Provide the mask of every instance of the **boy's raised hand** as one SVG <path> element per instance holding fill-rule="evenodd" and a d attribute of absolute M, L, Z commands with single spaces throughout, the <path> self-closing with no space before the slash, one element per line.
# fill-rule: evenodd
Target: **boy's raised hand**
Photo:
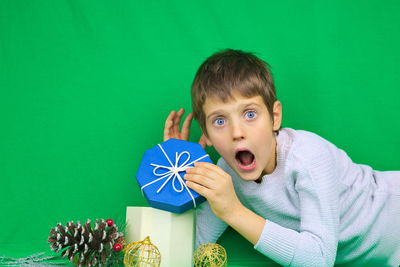
<path fill-rule="evenodd" d="M 180 124 L 182 117 L 185 112 L 185 111 L 182 107 L 178 112 L 174 111 L 171 111 L 171 112 L 168 116 L 165 122 L 164 132 L 164 136 L 163 140 L 166 141 L 170 139 L 171 138 L 188 141 L 189 140 L 190 128 L 193 117 L 193 113 L 189 113 L 185 119 L 182 126 L 182 128 L 180 131 Z M 199 141 L 199 144 L 204 148 L 205 148 L 206 144 L 204 135 L 202 135 Z"/>

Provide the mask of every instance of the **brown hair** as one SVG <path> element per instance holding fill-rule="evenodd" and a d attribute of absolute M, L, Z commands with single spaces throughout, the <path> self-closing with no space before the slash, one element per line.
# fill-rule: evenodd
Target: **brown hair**
<path fill-rule="evenodd" d="M 232 89 L 238 92 L 243 96 L 248 97 L 261 96 L 272 118 L 273 105 L 276 100 L 276 92 L 269 64 L 255 56 L 253 53 L 230 49 L 227 49 L 220 52 L 215 53 L 205 60 L 199 68 L 196 74 L 193 82 L 191 91 L 192 99 L 192 106 L 194 118 L 198 121 L 204 133 L 206 134 L 205 115 L 203 111 L 203 106 L 207 97 L 211 97 L 216 96 L 224 102 L 232 98 Z"/>

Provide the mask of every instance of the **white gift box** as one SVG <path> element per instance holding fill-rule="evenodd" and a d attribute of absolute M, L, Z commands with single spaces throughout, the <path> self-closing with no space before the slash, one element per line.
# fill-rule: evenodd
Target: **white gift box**
<path fill-rule="evenodd" d="M 149 236 L 152 243 L 157 246 L 161 254 L 161 267 L 193 266 L 193 257 L 195 237 L 195 210 L 189 210 L 181 214 L 177 214 L 149 207 L 127 207 L 126 220 L 127 224 L 126 229 L 126 242 L 142 241 L 145 237 Z"/>

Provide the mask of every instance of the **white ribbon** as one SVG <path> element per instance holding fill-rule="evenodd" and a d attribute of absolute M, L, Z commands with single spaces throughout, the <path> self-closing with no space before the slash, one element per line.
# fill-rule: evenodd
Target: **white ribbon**
<path fill-rule="evenodd" d="M 179 155 L 176 151 L 175 164 L 173 164 L 161 145 L 157 144 L 169 162 L 171 166 L 165 166 L 152 163 L 150 165 L 154 166 L 153 173 L 156 176 L 161 176 L 161 177 L 146 184 L 141 187 L 141 190 L 150 185 L 163 179 L 166 179 L 162 185 L 158 189 L 156 192 L 159 193 L 172 178 L 172 186 L 175 192 L 181 193 L 185 188 L 192 199 L 195 209 L 196 207 L 195 199 L 189 189 L 186 185 L 183 179 L 180 175 L 179 172 L 185 171 L 192 164 L 208 156 L 207 154 L 189 163 L 187 163 L 190 159 L 190 153 L 186 151 L 179 153 Z M 187 158 L 183 163 L 178 166 L 180 158 L 186 154 Z M 175 184 L 176 178 L 180 185 L 180 189 L 175 188 Z M 162 173 L 157 173 L 157 169 L 167 169 Z"/>

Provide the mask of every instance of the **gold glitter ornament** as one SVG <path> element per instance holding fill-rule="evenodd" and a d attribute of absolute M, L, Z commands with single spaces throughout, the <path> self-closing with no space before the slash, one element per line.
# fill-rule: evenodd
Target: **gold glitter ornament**
<path fill-rule="evenodd" d="M 221 245 L 214 243 L 206 243 L 197 248 L 197 249 L 194 254 L 194 266 L 197 267 L 226 267 L 227 265 L 227 255 L 226 251 Z"/>
<path fill-rule="evenodd" d="M 150 237 L 146 237 L 143 241 L 132 242 L 127 245 L 124 249 L 125 254 L 124 259 L 124 265 L 128 267 L 159 267 L 161 262 L 161 255 L 157 247 L 150 241 Z"/>

